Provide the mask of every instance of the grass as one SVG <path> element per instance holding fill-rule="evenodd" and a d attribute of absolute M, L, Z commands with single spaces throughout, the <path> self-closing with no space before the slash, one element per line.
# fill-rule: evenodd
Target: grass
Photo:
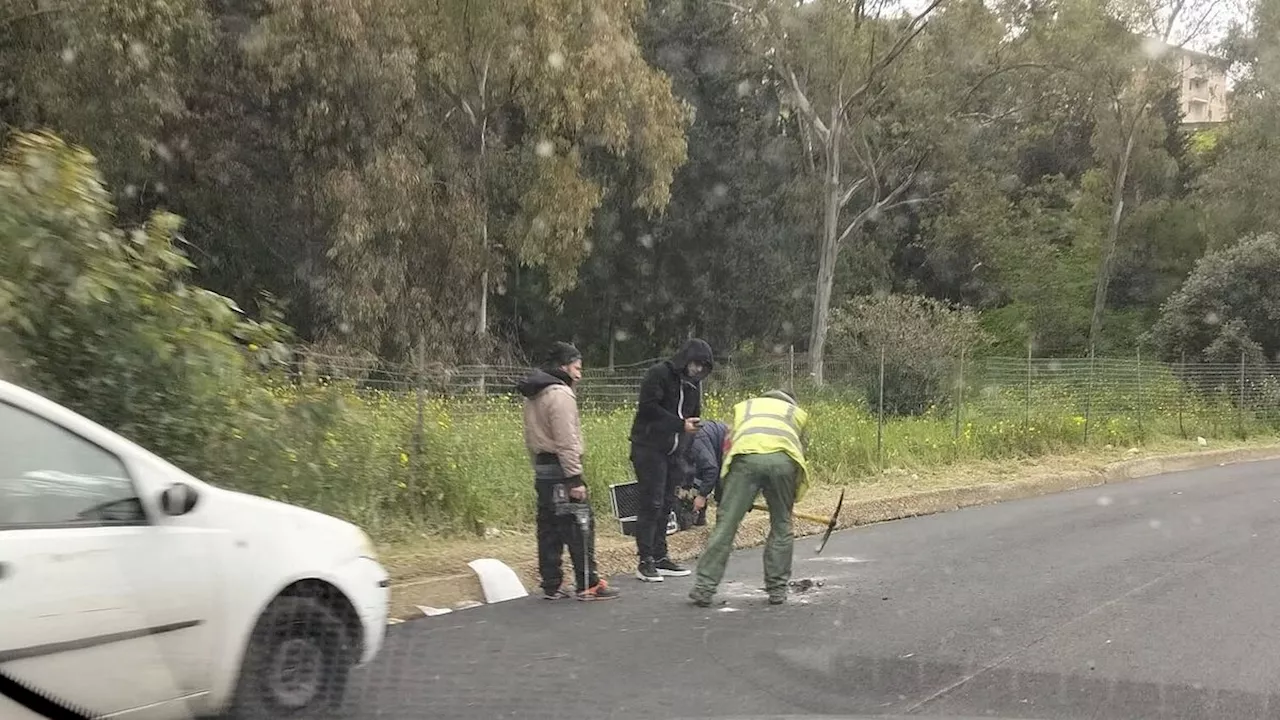
<path fill-rule="evenodd" d="M 389 547 L 413 543 L 429 554 L 475 542 L 491 546 L 497 538 L 527 535 L 533 521 L 529 466 L 522 440 L 520 404 L 513 398 L 425 398 L 420 411 L 414 395 L 357 391 L 349 385 L 276 385 L 244 402 L 258 406 L 231 434 L 208 449 L 215 482 L 351 519 Z M 975 389 L 958 422 L 952 409 L 940 408 L 920 417 L 888 419 L 878 433 L 877 417 L 855 402 L 819 395 L 805 405 L 812 415 L 811 459 L 815 488 L 840 485 L 871 494 L 962 480 L 967 474 L 994 475 L 1013 460 L 1035 463 L 1034 458 L 1097 457 L 1134 447 L 1184 446 L 1198 435 L 1220 442 L 1248 435 L 1272 435 L 1271 423 L 1225 404 L 1196 399 L 1174 386 L 1157 391 L 1154 378 L 1141 402 L 1118 388 L 1098 387 L 1088 399 L 1068 385 L 1037 385 L 1030 402 L 1015 388 Z M 632 416 L 630 408 L 586 409 L 582 417 L 586 473 L 600 517 L 609 517 L 607 485 L 631 480 L 627 438 Z M 744 393 L 708 395 L 704 416 L 726 419 Z"/>

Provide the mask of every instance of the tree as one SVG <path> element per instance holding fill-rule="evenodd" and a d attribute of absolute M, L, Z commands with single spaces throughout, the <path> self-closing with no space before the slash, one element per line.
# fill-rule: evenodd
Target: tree
<path fill-rule="evenodd" d="M 134 200 L 157 165 L 173 156 L 165 141 L 167 124 L 185 115 L 184 96 L 195 76 L 189 70 L 200 65 L 210 32 L 210 20 L 199 0 L 85 0 L 71 4 L 13 0 L 0 5 L 0 129 L 30 130 L 53 126 L 72 140 L 95 148 L 125 199 Z"/>
<path fill-rule="evenodd" d="M 1274 40 L 1280 28 L 1280 8 L 1273 2 L 1256 2 L 1249 25 L 1234 28 L 1223 43 L 1222 52 L 1239 73 L 1231 99 L 1231 121 L 1221 133 L 1204 134 L 1201 141 L 1212 161 L 1197 181 L 1194 197 L 1203 210 L 1211 241 L 1218 248 L 1251 234 L 1280 231 L 1280 52 Z"/>
<path fill-rule="evenodd" d="M 1211 26 L 1220 8 L 1217 0 L 1068 0 L 1059 6 L 1060 16 L 1043 39 L 1047 62 L 1092 90 L 1095 123 L 1094 144 L 1107 179 L 1106 197 L 1109 207 L 1105 228 L 1100 237 L 1089 337 L 1090 347 L 1099 341 L 1125 213 L 1142 202 L 1142 189 L 1130 175 L 1144 150 L 1163 144 L 1166 133 L 1173 130 L 1157 112 L 1161 99 L 1168 96 L 1168 88 L 1181 81 L 1180 69 L 1170 62 L 1180 50 Z"/>
<path fill-rule="evenodd" d="M 936 189 L 921 181 L 931 153 L 956 129 L 950 126 L 992 73 L 991 53 L 999 44 L 1005 28 L 978 3 L 953 2 L 943 13 L 944 0 L 933 0 L 914 15 L 901 15 L 895 3 L 836 0 L 800 4 L 764 2 L 740 11 L 760 27 L 762 51 L 771 61 L 777 77 L 786 85 L 789 105 L 802 117 L 806 149 L 821 172 L 822 228 L 818 246 L 818 267 L 808 348 L 815 380 L 821 384 L 831 301 L 841 246 L 871 224 L 897 209 L 931 200 Z"/>
<path fill-rule="evenodd" d="M 1244 352 L 1253 362 L 1280 359 L 1280 328 L 1274 319 L 1280 316 L 1280 288 L 1275 281 L 1280 268 L 1280 236 L 1272 233 L 1245 238 L 1230 247 L 1207 254 L 1197 264 L 1183 285 L 1164 305 L 1152 335 L 1163 355 L 1170 360 L 1183 356 L 1206 362 L 1238 362 Z"/>
<path fill-rule="evenodd" d="M 416 8 L 410 27 L 422 69 L 421 86 L 451 105 L 444 119 L 469 165 L 469 183 L 477 214 L 476 233 L 481 265 L 475 332 L 483 337 L 489 330 L 488 307 L 495 271 L 502 271 L 506 260 L 546 268 L 553 297 L 574 287 L 578 267 L 587 254 L 586 231 L 603 196 L 593 165 L 599 155 L 622 157 L 640 176 L 633 202 L 645 212 L 658 213 L 666 206 L 674 173 L 686 158 L 684 108 L 672 97 L 670 79 L 647 64 L 641 53 L 634 26 L 642 19 L 643 4 L 614 0 L 586 4 L 564 0 L 525 0 L 515 4 L 493 0 L 451 0 Z M 492 224 L 502 230 L 502 243 L 491 242 Z"/>
<path fill-rule="evenodd" d="M 231 300 L 186 283 L 191 264 L 175 247 L 181 222 L 175 215 L 157 212 L 142 227 L 126 230 L 113 226 L 113 203 L 90 153 L 48 134 L 19 134 L 0 163 L 0 331 L 21 372 L 38 390 L 188 468 L 200 467 L 210 440 L 226 429 L 237 393 L 246 378 L 243 346 L 275 347 L 283 328 L 250 321 Z"/>

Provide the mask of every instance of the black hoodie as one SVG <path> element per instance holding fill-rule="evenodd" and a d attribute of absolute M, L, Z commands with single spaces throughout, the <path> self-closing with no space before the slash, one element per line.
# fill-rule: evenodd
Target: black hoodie
<path fill-rule="evenodd" d="M 709 373 L 713 364 L 712 350 L 709 344 L 699 339 L 689 339 L 671 360 L 655 364 L 647 372 L 640 386 L 637 409 L 630 437 L 633 446 L 660 450 L 672 455 L 690 443 L 693 435 L 684 432 L 684 418 L 701 416 L 701 378 L 691 378 L 685 373 L 689 362 L 698 362 L 704 366 L 705 373 Z"/>

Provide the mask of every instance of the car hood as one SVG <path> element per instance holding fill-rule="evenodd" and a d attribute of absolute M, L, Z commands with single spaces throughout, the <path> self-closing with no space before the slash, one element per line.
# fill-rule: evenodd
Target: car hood
<path fill-rule="evenodd" d="M 241 492 L 206 486 L 196 510 L 204 516 L 206 523 L 222 527 L 242 535 L 271 535 L 302 543 L 332 545 L 335 550 L 349 551 L 362 549 L 368 542 L 367 535 L 354 524 L 316 511 Z"/>

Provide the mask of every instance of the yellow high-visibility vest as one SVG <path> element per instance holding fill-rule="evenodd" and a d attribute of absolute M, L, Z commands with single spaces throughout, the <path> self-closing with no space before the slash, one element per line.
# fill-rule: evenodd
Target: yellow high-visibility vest
<path fill-rule="evenodd" d="M 731 433 L 731 444 L 722 466 L 721 477 L 727 476 L 734 456 L 783 452 L 793 459 L 799 468 L 796 495 L 797 500 L 802 496 L 807 484 L 808 469 L 801 438 L 808 420 L 808 413 L 794 404 L 772 398 L 755 398 L 736 404 L 734 411 L 734 423 Z"/>

